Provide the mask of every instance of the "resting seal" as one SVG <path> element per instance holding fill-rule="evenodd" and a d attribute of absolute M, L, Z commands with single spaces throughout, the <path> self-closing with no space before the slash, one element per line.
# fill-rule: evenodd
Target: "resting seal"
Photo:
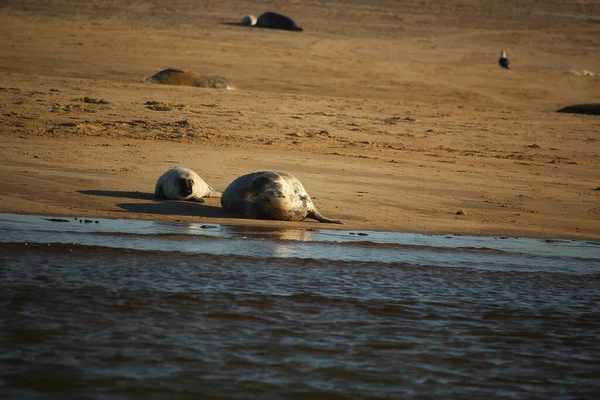
<path fill-rule="evenodd" d="M 169 85 L 190 86 L 195 87 L 212 88 L 234 90 L 235 86 L 226 78 L 219 76 L 204 76 L 192 71 L 181 70 L 169 68 L 161 71 L 143 80 L 144 83 L 153 83 Z"/>
<path fill-rule="evenodd" d="M 263 171 L 244 175 L 233 181 L 224 191 L 221 200 L 221 205 L 225 210 L 242 213 L 245 218 L 263 218 L 290 221 L 300 221 L 310 217 L 320 222 L 343 224 L 343 222 L 325 217 L 317 210 L 302 184 L 298 179 L 288 173 L 280 172 Z"/>
<path fill-rule="evenodd" d="M 247 15 L 242 18 L 241 25 L 258 27 L 265 28 L 286 30 L 295 31 L 303 31 L 302 27 L 298 27 L 292 19 L 284 15 L 273 12 L 265 12 L 258 17 L 258 19 L 252 15 Z"/>
<path fill-rule="evenodd" d="M 203 202 L 203 197 L 221 197 L 222 192 L 215 190 L 206 183 L 197 173 L 190 169 L 181 167 L 171 169 L 164 173 L 158 180 L 155 186 L 155 198 L 160 199 L 164 199 L 185 200 Z"/>

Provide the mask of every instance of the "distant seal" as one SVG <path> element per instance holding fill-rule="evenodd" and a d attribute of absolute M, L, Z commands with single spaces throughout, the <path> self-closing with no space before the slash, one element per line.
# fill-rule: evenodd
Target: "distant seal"
<path fill-rule="evenodd" d="M 501 51 L 499 60 L 498 61 L 499 65 L 503 68 L 508 69 L 510 69 L 510 62 L 506 57 L 506 53 L 505 51 Z"/>
<path fill-rule="evenodd" d="M 204 76 L 192 71 L 169 68 L 161 71 L 143 80 L 144 83 L 152 83 L 170 85 L 188 86 L 197 87 L 234 90 L 235 86 L 226 78 L 219 76 Z"/>
<path fill-rule="evenodd" d="M 562 113 L 569 113 L 589 115 L 600 115 L 600 103 L 590 103 L 586 104 L 580 104 L 568 106 L 557 110 L 557 112 Z"/>
<path fill-rule="evenodd" d="M 290 18 L 284 15 L 273 12 L 265 12 L 258 17 L 258 19 L 251 15 L 248 15 L 242 18 L 242 25 L 259 27 L 264 28 L 277 29 L 293 31 L 304 31 L 301 27 L 297 26 L 295 22 Z"/>
<path fill-rule="evenodd" d="M 203 197 L 221 197 L 222 192 L 215 190 L 211 187 L 194 171 L 188 168 L 178 167 L 169 170 L 160 176 L 155 186 L 155 198 L 161 199 L 185 200 L 203 202 Z"/>
<path fill-rule="evenodd" d="M 262 171 L 240 176 L 226 188 L 221 199 L 221 205 L 225 210 L 242 213 L 245 218 L 261 218 L 290 221 L 300 221 L 310 217 L 320 222 L 342 224 L 344 222 L 325 217 L 317 210 L 305 189 L 299 180 L 290 174 L 283 172 Z"/>

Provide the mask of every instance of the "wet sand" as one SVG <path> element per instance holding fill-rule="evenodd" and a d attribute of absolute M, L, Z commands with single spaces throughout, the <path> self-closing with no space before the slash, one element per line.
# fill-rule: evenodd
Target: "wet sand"
<path fill-rule="evenodd" d="M 218 199 L 209 199 L 203 204 L 152 201 L 154 182 L 164 171 L 177 165 L 195 169 L 212 187 L 223 189 L 239 175 L 258 170 L 286 170 L 301 179 L 322 214 L 346 221 L 345 229 L 539 237 L 600 238 L 600 120 L 595 116 L 554 113 L 566 105 L 599 102 L 600 77 L 564 74 L 569 70 L 599 71 L 600 6 L 593 3 L 540 1 L 529 7 L 513 2 L 492 5 L 472 1 L 435 3 L 378 1 L 366 5 L 359 2 L 257 2 L 251 11 L 242 1 L 208 2 L 199 10 L 191 1 L 178 2 L 177 7 L 150 1 L 142 3 L 73 2 L 56 0 L 49 9 L 27 3 L 4 5 L 0 17 L 0 157 L 0 212 L 201 222 L 263 226 L 341 228 L 317 223 L 243 220 L 221 210 Z M 142 84 L 140 80 L 170 66 L 229 78 L 238 89 L 234 91 Z M 269 10 L 286 13 L 305 29 L 303 33 L 228 26 L 249 12 L 256 15 Z M 507 50 L 512 70 L 503 70 L 495 63 L 501 49 Z"/>

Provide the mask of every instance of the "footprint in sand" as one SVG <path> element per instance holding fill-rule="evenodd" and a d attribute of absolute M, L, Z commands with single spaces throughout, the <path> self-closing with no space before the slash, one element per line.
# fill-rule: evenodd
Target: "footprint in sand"
<path fill-rule="evenodd" d="M 179 104 L 165 103 L 151 100 L 144 103 L 144 105 L 149 109 L 155 111 L 172 111 L 174 108 L 180 110 L 185 107 L 185 104 Z"/>
<path fill-rule="evenodd" d="M 104 105 L 109 104 L 109 102 L 103 99 L 98 99 L 89 97 L 85 96 L 87 97 L 73 99 L 73 101 L 80 101 L 87 104 L 97 104 Z"/>
<path fill-rule="evenodd" d="M 598 72 L 598 73 L 583 69 L 584 70 L 573 70 L 565 71 L 566 76 L 567 75 L 580 76 L 590 76 L 592 77 L 596 76 L 600 76 L 600 72 Z"/>

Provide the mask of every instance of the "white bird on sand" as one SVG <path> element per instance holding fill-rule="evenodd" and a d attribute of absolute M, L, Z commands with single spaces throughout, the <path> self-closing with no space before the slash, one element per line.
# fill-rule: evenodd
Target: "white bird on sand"
<path fill-rule="evenodd" d="M 498 62 L 501 67 L 506 69 L 510 69 L 510 63 L 508 59 L 506 57 L 506 53 L 505 51 L 501 51 L 500 57 Z"/>

